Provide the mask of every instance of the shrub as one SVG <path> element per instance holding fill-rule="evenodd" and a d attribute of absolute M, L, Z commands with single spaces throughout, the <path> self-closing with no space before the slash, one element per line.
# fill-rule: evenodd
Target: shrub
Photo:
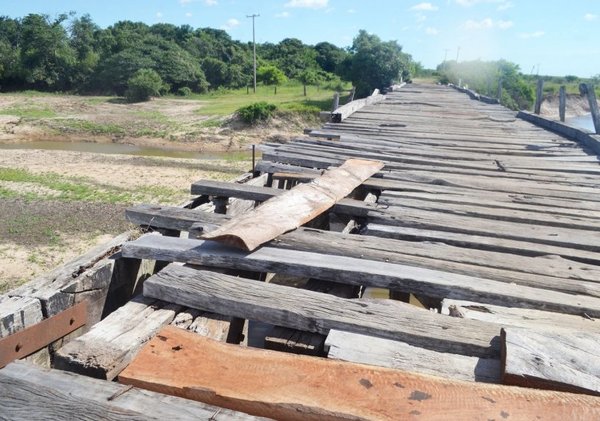
<path fill-rule="evenodd" d="M 277 108 L 274 104 L 263 102 L 257 102 L 244 107 L 239 108 L 236 112 L 240 119 L 247 123 L 251 124 L 255 124 L 260 121 L 264 121 L 269 119 L 273 114 Z"/>
<path fill-rule="evenodd" d="M 129 79 L 127 84 L 128 86 L 125 96 L 128 101 L 131 102 L 147 101 L 151 97 L 160 95 L 164 85 L 162 80 L 158 73 L 151 69 L 140 69 Z"/>
<path fill-rule="evenodd" d="M 182 87 L 177 90 L 177 95 L 186 97 L 191 95 L 192 94 L 192 90 L 189 87 L 185 86 L 186 87 Z"/>

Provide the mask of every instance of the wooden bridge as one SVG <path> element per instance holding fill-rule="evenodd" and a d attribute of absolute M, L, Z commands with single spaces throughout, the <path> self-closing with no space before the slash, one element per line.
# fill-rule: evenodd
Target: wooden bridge
<path fill-rule="evenodd" d="M 188 208 L 141 205 L 127 210 L 127 219 L 153 232 L 122 245 L 122 258 L 132 262 L 157 261 L 141 294 L 56 351 L 53 367 L 107 380 L 115 378 L 134 389 L 112 383 L 52 370 L 42 371 L 19 361 L 0 371 L 0 391 L 10 387 L 12 392 L 0 398 L 0 418 L 7 407 L 11 416 L 23 414 L 43 396 L 56 414 L 102 409 L 109 419 L 148 415 L 211 419 L 251 419 L 246 414 L 281 419 L 440 419 L 600 419 L 600 198 L 600 169 L 598 156 L 571 140 L 520 119 L 504 107 L 475 100 L 449 87 L 413 84 L 370 101 L 340 123 L 329 123 L 290 143 L 266 146 L 249 183 L 196 182 L 190 191 L 198 197 Z M 356 158 L 383 163 L 384 167 L 361 181 L 351 193 L 327 206 L 328 210 L 304 215 L 288 201 L 298 185 L 318 185 L 324 171 Z M 202 238 L 249 215 L 257 202 L 281 203 L 281 209 L 249 219 L 257 234 L 300 216 L 300 227 L 286 232 L 250 252 Z M 169 399 L 163 393 L 197 401 Z M 141 293 L 141 280 L 132 291 Z"/>

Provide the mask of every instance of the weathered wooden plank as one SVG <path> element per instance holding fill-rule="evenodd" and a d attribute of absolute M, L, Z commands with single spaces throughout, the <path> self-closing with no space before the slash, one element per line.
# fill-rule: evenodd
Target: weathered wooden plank
<path fill-rule="evenodd" d="M 503 346 L 502 358 L 503 372 L 503 383 L 512 385 L 590 394 L 600 396 L 600 354 L 598 350 L 600 335 L 587 332 L 537 332 L 529 329 L 505 328 L 502 330 Z"/>
<path fill-rule="evenodd" d="M 246 414 L 189 400 L 136 388 L 128 388 L 113 382 L 108 382 L 54 369 L 46 369 L 29 363 L 15 362 L 0 370 L 0 417 L 4 420 L 64 420 L 77 418 L 88 419 L 119 420 L 165 420 L 169 419 L 186 420 L 254 420 L 258 418 Z"/>
<path fill-rule="evenodd" d="M 594 318 L 600 316 L 600 300 L 595 297 L 567 294 L 550 290 L 541 290 L 529 287 L 412 266 L 332 255 L 286 250 L 264 247 L 250 253 L 220 245 L 214 242 L 147 235 L 123 246 L 123 254 L 128 257 L 145 258 L 167 261 L 182 261 L 188 263 L 261 272 L 282 273 L 309 278 L 314 278 L 344 283 L 378 287 L 425 295 L 479 301 L 501 305 L 509 302 L 513 307 L 534 308 L 571 314 L 579 314 L 586 313 Z"/>
<path fill-rule="evenodd" d="M 408 419 L 418 415 L 425 419 L 454 418 L 472 418 L 497 419 L 510 417 L 516 419 L 594 419 L 600 417 L 600 399 L 595 397 L 455 381 L 389 369 L 222 344 L 173 328 L 166 327 L 147 345 L 136 359 L 119 377 L 120 382 L 224 406 L 254 414 L 289 420 L 358 419 L 376 419 L 387 420 Z"/>
<path fill-rule="evenodd" d="M 397 341 L 331 329 L 324 344 L 328 347 L 327 358 L 372 365 L 437 376 L 455 380 L 462 380 L 495 383 L 501 383 L 501 366 L 500 359 L 472 357 L 461 355 L 434 351 L 410 345 L 405 342 Z"/>
<path fill-rule="evenodd" d="M 38 323 L 43 320 L 41 304 L 39 300 L 31 297 L 16 297 L 0 296 L 0 338 L 5 337 L 32 325 Z"/>
<path fill-rule="evenodd" d="M 215 240 L 247 250 L 252 250 L 281 234 L 294 229 L 311 220 L 333 206 L 340 200 L 349 194 L 364 181 L 382 168 L 383 162 L 353 159 L 347 161 L 338 168 L 332 169 L 310 183 L 298 185 L 275 198 L 271 199 L 244 215 L 239 216 L 215 230 L 202 236 L 203 238 Z M 260 226 L 260 230 L 255 229 Z"/>
<path fill-rule="evenodd" d="M 569 259 L 593 265 L 600 265 L 600 258 L 596 252 L 531 242 L 527 240 L 517 240 L 456 232 L 428 229 L 421 227 L 405 227 L 368 223 L 362 233 L 368 235 L 394 239 L 402 239 L 424 241 L 437 241 L 462 247 L 510 253 L 521 255 L 530 256 L 556 255 Z"/>
<path fill-rule="evenodd" d="M 163 326 L 169 324 L 181 307 L 142 297 L 137 297 L 126 304 L 95 325 L 85 334 L 71 341 L 57 351 L 55 358 L 55 366 L 61 369 L 87 375 L 92 377 L 111 380 L 128 364 L 146 341 L 153 336 Z"/>
<path fill-rule="evenodd" d="M 495 340 L 499 330 L 491 324 L 467 322 L 426 311 L 404 303 L 392 301 L 387 302 L 350 300 L 316 292 L 273 284 L 256 283 L 247 289 L 247 280 L 207 271 L 199 271 L 181 266 L 171 265 L 145 281 L 144 296 L 165 300 L 190 307 L 257 321 L 325 334 L 332 328 L 405 341 L 417 346 L 470 355 L 496 355 Z"/>
<path fill-rule="evenodd" d="M 331 115 L 331 121 L 334 123 L 342 123 L 343 121 L 354 113 L 366 106 L 375 104 L 385 100 L 385 95 L 380 94 L 378 89 L 376 90 L 368 97 L 352 101 L 334 110 Z"/>
<path fill-rule="evenodd" d="M 498 306 L 469 301 L 446 299 L 442 300 L 441 313 L 474 320 L 478 320 L 492 323 L 507 327 L 516 327 L 534 329 L 538 331 L 561 332 L 569 332 L 576 331 L 587 332 L 595 334 L 600 334 L 600 324 L 592 318 L 581 315 L 580 316 L 548 312 L 532 309 L 526 309 L 510 307 Z"/>

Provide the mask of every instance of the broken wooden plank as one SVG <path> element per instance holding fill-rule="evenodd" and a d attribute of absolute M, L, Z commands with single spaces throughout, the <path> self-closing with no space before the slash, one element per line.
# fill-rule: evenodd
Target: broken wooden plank
<path fill-rule="evenodd" d="M 477 302 L 448 299 L 443 299 L 441 307 L 441 313 L 458 317 L 492 323 L 507 327 L 517 327 L 533 329 L 540 331 L 563 332 L 579 331 L 600 334 L 600 324 L 592 318 L 584 314 L 578 315 L 563 314 L 532 309 L 527 309 L 486 304 Z"/>
<path fill-rule="evenodd" d="M 456 319 L 432 313 L 405 303 L 351 300 L 311 291 L 278 285 L 253 282 L 252 288 L 248 288 L 248 280 L 208 271 L 199 271 L 186 267 L 170 265 L 146 281 L 144 287 L 144 296 L 165 300 L 185 306 L 247 319 L 325 334 L 332 328 L 405 341 L 418 346 L 470 355 L 496 355 L 495 338 L 499 331 L 497 327 L 489 324 Z"/>
<path fill-rule="evenodd" d="M 473 357 L 450 353 L 434 351 L 427 349 L 410 345 L 402 341 L 396 341 L 332 329 L 327 336 L 325 344 L 328 349 L 327 358 L 372 365 L 437 376 L 455 380 L 461 380 L 494 383 L 501 383 L 501 368 L 500 359 Z"/>
<path fill-rule="evenodd" d="M 600 298 L 594 297 L 568 294 L 550 290 L 546 290 L 413 266 L 319 253 L 277 249 L 265 246 L 251 253 L 225 246 L 209 241 L 163 237 L 156 235 L 147 235 L 123 245 L 123 254 L 128 257 L 145 258 L 168 261 L 176 261 L 216 267 L 232 268 L 260 272 L 283 273 L 290 275 L 327 280 L 336 282 L 394 289 L 419 295 L 444 297 L 485 302 L 490 304 L 507 305 L 524 308 L 533 308 L 570 314 L 579 314 L 586 313 L 592 317 L 600 317 Z"/>
<path fill-rule="evenodd" d="M 503 347 L 502 354 L 503 380 L 504 384 L 577 393 L 585 393 L 600 396 L 600 353 L 597 348 L 600 341 L 600 334 L 576 331 L 568 332 L 539 332 L 531 329 L 511 328 L 502 328 Z"/>
<path fill-rule="evenodd" d="M 111 380 L 131 361 L 143 344 L 149 339 L 163 326 L 168 324 L 172 321 L 180 307 L 172 304 L 168 304 L 152 299 L 137 297 L 126 304 L 92 327 L 89 332 L 73 340 L 58 350 L 55 356 L 55 366 L 61 369 L 87 375 L 92 377 Z"/>
<path fill-rule="evenodd" d="M 14 362 L 0 370 L 0 417 L 4 420 L 31 420 L 40 419 L 67 420 L 78 418 L 110 420 L 187 420 L 191 421 L 202 420 L 256 420 L 257 418 L 246 414 L 185 399 L 121 385 L 59 370 L 43 368 L 33 364 L 22 362 Z"/>
<path fill-rule="evenodd" d="M 366 179 L 371 176 L 383 167 L 383 162 L 353 159 L 347 161 L 338 168 L 332 169 L 309 184 L 301 184 L 264 203 L 246 214 L 238 216 L 218 229 L 202 236 L 203 238 L 217 240 L 230 245 L 250 251 L 281 234 L 294 229 L 311 220 L 333 206 L 338 201 L 348 195 Z"/>
<path fill-rule="evenodd" d="M 166 327 L 151 341 L 119 377 L 121 383 L 142 387 L 254 414 L 289 420 L 407 419 L 418 415 L 426 419 L 469 419 L 473 418 L 494 419 L 506 418 L 523 419 L 549 418 L 558 419 L 595 419 L 600 417 L 600 399 L 596 397 L 456 381 L 384 368 L 222 344 L 172 327 Z"/>

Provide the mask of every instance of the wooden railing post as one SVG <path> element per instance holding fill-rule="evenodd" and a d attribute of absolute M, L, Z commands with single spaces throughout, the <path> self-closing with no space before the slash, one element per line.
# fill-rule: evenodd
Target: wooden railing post
<path fill-rule="evenodd" d="M 561 85 L 559 91 L 559 117 L 561 122 L 565 122 L 566 106 L 566 89 L 564 85 Z"/>
<path fill-rule="evenodd" d="M 357 88 L 353 86 L 351 90 L 350 97 L 349 101 L 347 102 L 352 102 L 354 99 L 356 89 Z"/>
<path fill-rule="evenodd" d="M 333 97 L 332 112 L 339 108 L 339 98 L 340 96 L 338 92 L 335 92 Z"/>
<path fill-rule="evenodd" d="M 543 79 L 539 78 L 537 82 L 536 97 L 534 109 L 534 113 L 538 115 L 540 114 L 543 94 Z"/>
<path fill-rule="evenodd" d="M 600 134 L 600 114 L 595 93 L 594 86 L 591 84 L 579 84 L 580 93 L 587 96 L 589 103 L 595 130 L 595 134 Z"/>

